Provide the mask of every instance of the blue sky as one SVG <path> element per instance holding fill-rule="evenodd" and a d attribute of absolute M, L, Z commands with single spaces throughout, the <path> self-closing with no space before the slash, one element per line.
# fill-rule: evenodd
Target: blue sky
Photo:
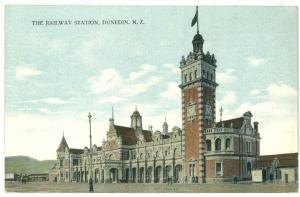
<path fill-rule="evenodd" d="M 70 146 L 80 148 L 88 145 L 88 111 L 92 113 L 94 142 L 99 146 L 106 135 L 112 105 L 115 110 L 115 123 L 129 127 L 131 114 L 136 106 L 142 115 L 144 128 L 151 124 L 155 130 L 160 130 L 165 116 L 171 128 L 175 125 L 181 126 L 180 92 L 178 85 L 180 81 L 179 62 L 182 55 L 187 55 L 192 49 L 191 41 L 196 30 L 189 25 L 195 13 L 195 7 L 167 6 L 110 7 L 106 6 L 7 6 L 5 12 L 5 155 L 27 155 L 42 159 L 53 159 L 62 135 L 63 130 Z M 223 119 L 242 116 L 244 112 L 250 110 L 254 115 L 253 119 L 260 122 L 261 154 L 271 154 L 297 151 L 297 72 L 297 9 L 293 7 L 199 7 L 199 22 L 200 32 L 205 40 L 204 50 L 215 54 L 217 61 L 217 81 L 219 85 L 217 89 L 217 107 L 224 106 Z M 33 26 L 31 20 L 108 20 L 111 19 L 143 19 L 145 25 L 53 26 Z M 32 146 L 23 146 L 24 140 Z M 26 148 L 21 149 L 16 144 Z"/>

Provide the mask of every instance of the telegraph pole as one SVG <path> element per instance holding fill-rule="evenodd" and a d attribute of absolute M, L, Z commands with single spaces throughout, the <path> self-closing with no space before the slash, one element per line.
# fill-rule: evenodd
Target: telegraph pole
<path fill-rule="evenodd" d="M 89 121 L 89 130 L 90 136 L 89 134 L 90 140 L 90 169 L 89 176 L 90 174 L 89 185 L 89 192 L 94 192 L 93 186 L 92 171 L 93 171 L 92 168 L 92 142 L 91 127 L 91 119 L 92 117 L 90 111 L 88 115 Z"/>

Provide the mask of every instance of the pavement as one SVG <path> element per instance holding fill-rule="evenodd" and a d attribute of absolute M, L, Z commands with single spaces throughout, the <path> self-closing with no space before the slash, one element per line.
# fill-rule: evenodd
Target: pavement
<path fill-rule="evenodd" d="M 274 183 L 243 183 L 233 184 L 229 183 L 223 184 L 174 184 L 170 185 L 166 184 L 132 183 L 122 183 L 106 184 L 94 183 L 94 192 L 97 193 L 175 193 L 242 193 L 274 193 L 281 192 L 285 193 L 294 192 L 298 192 L 298 184 L 294 183 L 290 184 Z M 16 182 L 5 182 L 5 188 L 6 192 L 25 192 L 34 193 L 38 192 L 45 193 L 51 192 L 68 193 L 84 193 L 88 192 L 89 188 L 88 183 L 62 183 L 40 182 L 30 182 L 23 184 Z"/>

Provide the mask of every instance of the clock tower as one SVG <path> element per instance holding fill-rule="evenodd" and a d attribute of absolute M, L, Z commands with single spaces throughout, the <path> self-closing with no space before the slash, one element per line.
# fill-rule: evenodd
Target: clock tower
<path fill-rule="evenodd" d="M 184 140 L 184 174 L 188 182 L 196 182 L 201 183 L 205 182 L 205 160 L 204 156 L 205 146 L 205 138 L 203 134 L 203 129 L 212 127 L 215 121 L 215 94 L 217 85 L 216 80 L 216 60 L 213 54 L 203 52 L 203 46 L 204 40 L 197 30 L 197 33 L 192 40 L 193 52 L 191 52 L 185 57 L 183 56 L 180 62 L 181 76 L 181 84 L 178 86 L 181 88 L 182 102 L 182 124 Z"/>

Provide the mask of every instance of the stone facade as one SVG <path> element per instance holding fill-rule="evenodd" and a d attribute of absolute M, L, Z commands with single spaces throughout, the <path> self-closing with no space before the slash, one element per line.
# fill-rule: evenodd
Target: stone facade
<path fill-rule="evenodd" d="M 131 116 L 131 122 L 130 127 L 119 126 L 114 123 L 113 116 L 109 121 L 109 127 L 106 140 L 99 146 L 94 145 L 91 151 L 86 147 L 82 149 L 75 149 L 69 148 L 64 135 L 57 151 L 57 165 L 51 170 L 50 179 L 65 182 L 87 182 L 91 175 L 94 181 L 99 183 L 128 182 L 161 183 L 171 180 L 176 183 L 198 183 L 231 181 L 235 179 L 246 179 L 251 178 L 251 171 L 255 166 L 255 162 L 259 156 L 260 138 L 258 131 L 258 122 L 251 123 L 252 113 L 247 111 L 242 117 L 218 122 L 215 121 L 216 105 L 216 70 L 217 66 L 215 56 L 208 52 L 204 55 L 203 48 L 204 39 L 198 32 L 192 40 L 193 50 L 186 58 L 182 57 L 180 64 L 182 81 L 179 87 L 181 91 L 182 113 L 182 130 L 175 125 L 169 133 L 167 121 L 163 123 L 162 131 L 143 130 L 142 117 L 136 109 Z M 92 160 L 89 158 L 92 153 Z"/>

